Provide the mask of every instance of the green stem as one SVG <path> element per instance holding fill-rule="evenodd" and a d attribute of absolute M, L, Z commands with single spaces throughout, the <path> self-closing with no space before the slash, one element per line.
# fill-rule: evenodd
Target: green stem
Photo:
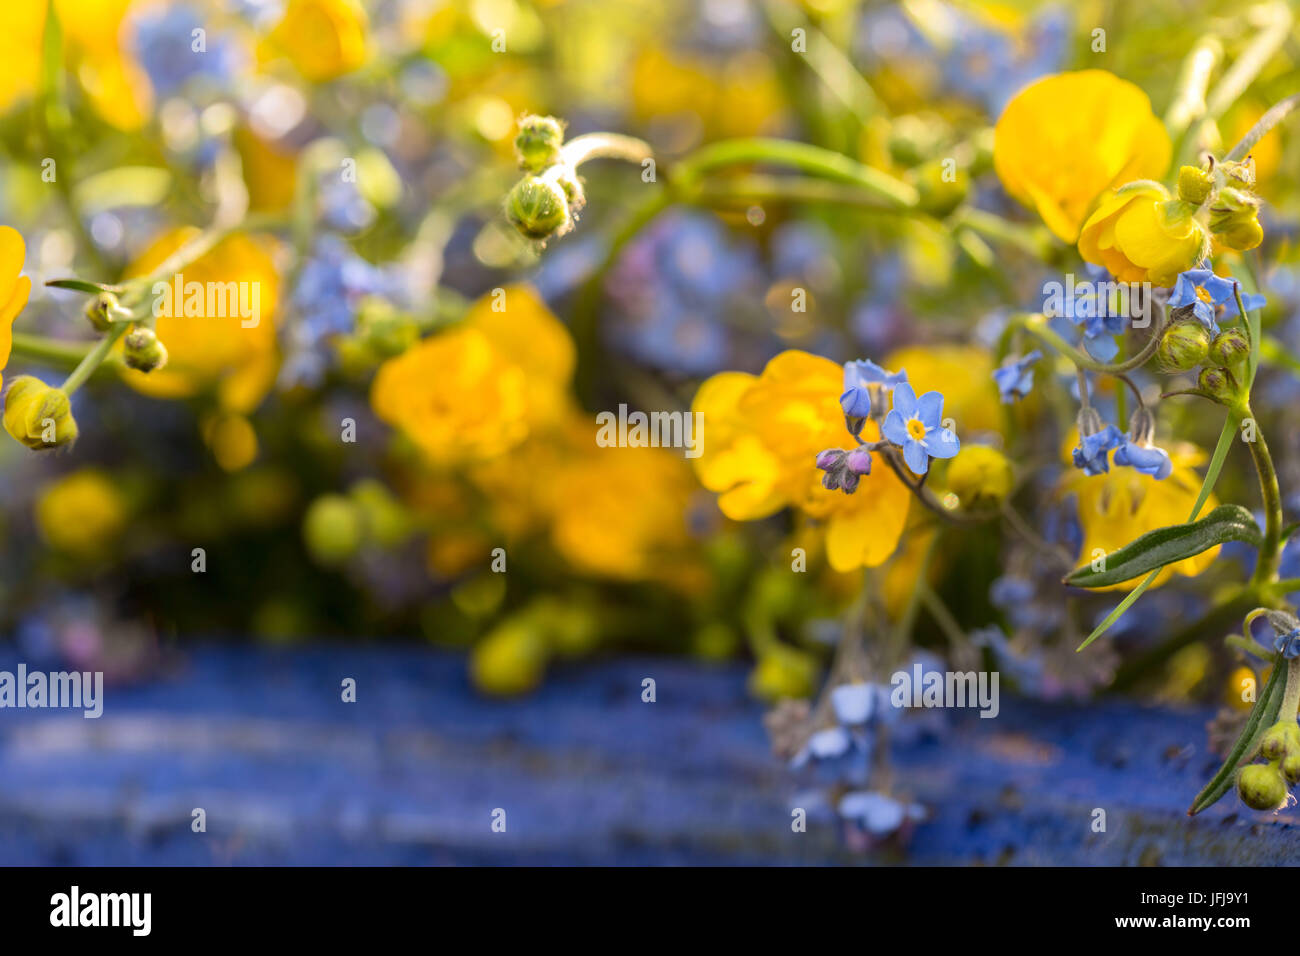
<path fill-rule="evenodd" d="M 1231 161 L 1240 161 L 1253 149 L 1255 145 L 1283 119 L 1300 105 L 1300 93 L 1296 93 L 1280 101 L 1268 110 L 1236 145 L 1224 159 Z"/>
<path fill-rule="evenodd" d="M 561 150 L 561 164 L 576 168 L 587 161 L 599 158 L 614 158 L 637 164 L 653 157 L 652 147 L 644 141 L 631 136 L 602 132 L 597 132 L 576 137 L 565 144 Z"/>
<path fill-rule="evenodd" d="M 1294 721 L 1297 717 L 1297 712 L 1300 708 L 1300 658 L 1293 658 L 1287 662 L 1286 684 L 1283 699 L 1279 708 L 1278 717 L 1279 721 L 1286 720 Z"/>
<path fill-rule="evenodd" d="M 126 333 L 129 323 L 121 322 L 115 324 L 87 354 L 62 384 L 61 389 L 70 396 L 94 373 L 107 357 L 116 341 Z"/>
<path fill-rule="evenodd" d="M 704 173 L 721 167 L 757 163 L 763 163 L 791 167 L 835 181 L 855 184 L 871 192 L 887 203 L 901 208 L 915 208 L 919 201 L 918 193 L 913 187 L 883 172 L 836 152 L 796 141 L 767 138 L 744 138 L 723 141 L 703 147 L 680 162 L 673 171 L 674 182 L 689 191 Z"/>
<path fill-rule="evenodd" d="M 12 338 L 12 354 L 50 365 L 71 370 L 77 366 L 85 357 L 86 349 L 84 345 L 26 333 L 14 332 Z"/>
<path fill-rule="evenodd" d="M 1158 323 L 1144 347 L 1131 357 L 1119 363 L 1110 364 L 1096 360 L 1064 340 L 1048 325 L 1045 316 L 1039 313 L 1020 317 L 1017 321 L 1027 332 L 1067 357 L 1078 367 L 1102 374 L 1119 375 L 1139 367 L 1152 357 L 1159 345 L 1161 329 Z"/>
<path fill-rule="evenodd" d="M 920 600 L 950 642 L 957 647 L 967 644 L 967 636 L 959 623 L 935 591 L 926 582 L 922 581 L 917 584 L 920 592 Z"/>
<path fill-rule="evenodd" d="M 953 214 L 949 223 L 954 226 L 963 225 L 986 237 L 1015 247 L 1041 260 L 1047 260 L 1054 242 L 1046 231 L 1038 227 L 1030 227 L 1011 222 L 996 214 L 972 207 L 962 207 Z"/>
<path fill-rule="evenodd" d="M 1251 582 L 1255 585 L 1266 584 L 1275 578 L 1279 563 L 1282 525 L 1282 506 L 1278 479 L 1272 458 L 1262 432 L 1256 423 L 1255 440 L 1247 442 L 1258 475 L 1265 512 L 1266 525 L 1264 539 L 1259 551 L 1256 567 Z M 1253 419 L 1253 413 L 1248 403 L 1241 412 L 1242 419 Z"/>

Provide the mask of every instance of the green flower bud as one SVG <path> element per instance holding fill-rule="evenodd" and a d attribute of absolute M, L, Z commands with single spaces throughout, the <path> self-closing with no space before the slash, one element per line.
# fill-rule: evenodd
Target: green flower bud
<path fill-rule="evenodd" d="M 1289 784 L 1293 786 L 1300 781 L 1300 753 L 1294 753 L 1284 758 L 1281 764 L 1281 768 L 1285 778 Z"/>
<path fill-rule="evenodd" d="M 1261 739 L 1260 754 L 1269 761 L 1275 762 L 1288 755 L 1288 736 L 1284 723 L 1278 723 L 1269 728 Z"/>
<path fill-rule="evenodd" d="M 382 483 L 374 479 L 365 479 L 354 485 L 350 490 L 349 498 L 356 504 L 368 540 L 385 549 L 394 549 L 406 541 L 415 529 L 414 520 L 404 505 L 394 497 Z"/>
<path fill-rule="evenodd" d="M 1225 187 L 1219 193 L 1210 209 L 1210 230 L 1222 245 L 1240 251 L 1254 248 L 1262 242 L 1263 231 L 1258 219 L 1261 201 L 1246 189 Z"/>
<path fill-rule="evenodd" d="M 43 450 L 57 447 L 74 442 L 78 435 L 78 427 L 72 415 L 68 396 L 60 389 L 49 386 L 32 376 L 20 376 L 13 381 L 6 394 L 3 419 L 5 428 L 12 437 L 33 450 Z"/>
<path fill-rule="evenodd" d="M 1256 182 L 1255 166 L 1253 157 L 1249 156 L 1245 159 L 1240 161 L 1223 161 L 1219 163 L 1217 168 L 1224 176 L 1225 181 L 1228 186 L 1250 190 L 1254 189 Z"/>
<path fill-rule="evenodd" d="M 143 326 L 136 326 L 124 339 L 124 358 L 127 365 L 132 368 L 146 373 L 163 368 L 167 364 L 168 354 L 166 348 L 158 338 L 154 330 Z"/>
<path fill-rule="evenodd" d="M 563 186 L 553 179 L 533 175 L 522 178 L 511 190 L 506 199 L 506 215 L 523 235 L 531 239 L 543 241 L 554 236 L 561 236 L 571 230 L 573 225 L 569 199 Z"/>
<path fill-rule="evenodd" d="M 1239 386 L 1236 379 L 1228 368 L 1221 367 L 1209 367 L 1202 369 L 1197 383 L 1200 390 L 1219 403 L 1231 406 L 1238 398 Z"/>
<path fill-rule="evenodd" d="M 514 141 L 514 145 L 520 168 L 535 174 L 560 161 L 560 153 L 564 138 L 563 124 L 553 117 L 528 114 L 519 119 L 519 130 Z"/>
<path fill-rule="evenodd" d="M 322 565 L 331 566 L 341 564 L 354 554 L 360 546 L 363 534 L 363 518 L 360 510 L 354 502 L 339 494 L 326 494 L 316 499 L 309 508 L 304 519 L 303 529 L 304 541 L 313 558 Z"/>
<path fill-rule="evenodd" d="M 1210 171 L 1192 166 L 1182 166 L 1179 171 L 1177 187 L 1178 194 L 1180 199 L 1198 206 L 1202 204 L 1209 197 L 1214 185 L 1214 175 Z"/>
<path fill-rule="evenodd" d="M 470 656 L 470 676 L 476 688 L 485 693 L 498 696 L 512 696 L 525 693 L 535 688 L 544 675 L 549 656 L 549 647 L 540 630 L 524 616 L 518 615 L 499 624 L 474 647 Z"/>
<path fill-rule="evenodd" d="M 1239 774 L 1237 782 L 1238 793 L 1243 802 L 1252 809 L 1264 811 L 1277 809 L 1285 802 L 1287 795 L 1286 783 L 1281 772 L 1272 764 L 1252 764 L 1243 768 Z"/>
<path fill-rule="evenodd" d="M 122 321 L 131 319 L 131 314 L 128 310 L 121 306 L 116 296 L 110 292 L 102 292 L 90 300 L 86 307 L 85 314 L 92 327 L 99 332 L 107 332 L 114 321 Z"/>
<path fill-rule="evenodd" d="M 371 296 L 362 300 L 358 309 L 357 328 L 358 338 L 379 357 L 387 358 L 402 354 L 419 339 L 419 327 L 412 317 L 399 311 L 382 298 Z"/>
<path fill-rule="evenodd" d="M 970 180 L 967 170 L 950 166 L 951 160 L 933 160 L 915 169 L 914 181 L 920 200 L 920 208 L 938 217 L 946 216 L 965 200 L 969 189 Z M 949 169 L 953 169 L 951 177 L 947 175 Z"/>
<path fill-rule="evenodd" d="M 1169 372 L 1178 372 L 1190 370 L 1204 362 L 1209 350 L 1209 336 L 1207 330 L 1198 322 L 1175 322 L 1166 330 L 1159 343 L 1157 350 L 1158 361 L 1162 369 Z"/>
<path fill-rule="evenodd" d="M 1244 333 L 1239 328 L 1229 328 L 1222 331 L 1216 336 L 1211 345 L 1209 355 L 1210 360 L 1216 364 L 1230 368 L 1236 368 L 1238 364 L 1246 360 L 1250 352 L 1250 344 Z"/>

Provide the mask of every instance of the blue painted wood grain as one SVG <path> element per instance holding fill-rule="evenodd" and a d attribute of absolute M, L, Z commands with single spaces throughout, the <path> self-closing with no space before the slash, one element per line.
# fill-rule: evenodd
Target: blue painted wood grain
<path fill-rule="evenodd" d="M 804 834 L 791 833 L 790 809 L 796 781 L 769 753 L 758 706 L 745 695 L 743 668 L 705 666 L 673 659 L 616 659 L 560 667 L 534 696 L 513 702 L 483 699 L 467 683 L 463 657 L 427 650 L 314 646 L 307 649 L 204 646 L 182 652 L 165 671 L 135 685 L 106 687 L 104 716 L 94 721 L 66 711 L 0 710 L 0 862 L 8 864 L 654 864 L 983 863 L 987 864 L 1290 863 L 1300 861 L 1300 815 L 1239 813 L 1233 799 L 1190 821 L 1183 810 L 1216 762 L 1204 749 L 1206 712 L 1147 708 L 1124 702 L 1066 706 L 1007 700 L 998 719 L 949 718 L 942 733 L 894 749 L 900 778 L 931 811 L 905 853 L 861 857 L 846 850 L 832 827 L 812 823 Z M 346 676 L 357 680 L 357 703 L 342 702 L 340 684 Z M 656 678 L 658 702 L 641 702 L 642 678 Z M 191 832 L 191 810 L 206 810 L 207 833 Z M 1107 810 L 1107 832 L 1092 832 L 1094 808 Z M 490 829 L 495 808 L 506 810 L 506 833 Z M 0 655 L 0 669 L 12 670 L 17 659 Z"/>

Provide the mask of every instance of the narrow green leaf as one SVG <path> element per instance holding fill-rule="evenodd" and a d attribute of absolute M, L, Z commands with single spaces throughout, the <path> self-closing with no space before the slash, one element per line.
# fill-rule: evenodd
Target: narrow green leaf
<path fill-rule="evenodd" d="M 1279 662 L 1272 670 L 1263 690 L 1242 731 L 1221 768 L 1196 797 L 1187 812 L 1189 816 L 1194 815 L 1214 804 L 1232 787 L 1235 774 L 1241 764 L 1253 756 L 1265 731 L 1276 722 L 1284 693 L 1285 682 L 1280 676 L 1288 669 Z"/>
<path fill-rule="evenodd" d="M 45 285 L 49 287 L 69 289 L 93 294 L 97 294 L 103 291 L 112 291 L 115 287 L 78 279 L 58 279 L 46 281 Z"/>
<path fill-rule="evenodd" d="M 1225 422 L 1217 443 L 1199 493 L 1188 520 L 1194 522 L 1211 493 L 1221 471 L 1237 426 L 1237 418 L 1230 413 Z M 1150 586 L 1159 572 L 1153 571 L 1098 625 L 1084 642 L 1075 651 L 1082 651 L 1113 625 L 1122 615 Z"/>
<path fill-rule="evenodd" d="M 1105 556 L 1102 570 L 1094 570 L 1092 564 L 1082 566 L 1064 578 L 1064 583 L 1077 587 L 1096 588 L 1122 583 L 1145 573 L 1202 553 L 1210 548 L 1232 541 L 1242 541 L 1258 546 L 1262 543 L 1262 535 L 1252 513 L 1239 505 L 1227 504 L 1220 506 L 1198 521 L 1157 529 L 1142 535 L 1123 547 Z"/>

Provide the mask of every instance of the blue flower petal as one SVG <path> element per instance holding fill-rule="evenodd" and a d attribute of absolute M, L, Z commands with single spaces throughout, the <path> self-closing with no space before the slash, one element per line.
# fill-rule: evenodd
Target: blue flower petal
<path fill-rule="evenodd" d="M 960 450 L 960 442 L 955 433 L 948 429 L 941 428 L 933 431 L 927 436 L 927 449 L 930 456 L 934 458 L 946 459 L 954 457 Z"/>
<path fill-rule="evenodd" d="M 888 441 L 896 445 L 904 445 L 911 439 L 907 432 L 905 420 L 896 408 L 888 413 L 881 427 L 882 436 Z"/>
<path fill-rule="evenodd" d="M 910 383 L 904 382 L 896 386 L 893 392 L 893 409 L 905 418 L 913 418 L 916 407 L 916 395 Z"/>
<path fill-rule="evenodd" d="M 908 466 L 917 475 L 925 474 L 928 470 L 929 456 L 925 448 L 920 442 L 910 438 L 903 446 L 904 458 Z"/>
<path fill-rule="evenodd" d="M 1127 440 L 1116 452 L 1114 458 L 1116 465 L 1132 467 L 1139 472 L 1160 480 L 1167 478 L 1172 470 L 1172 463 L 1166 451 L 1154 446 L 1144 447 Z"/>
<path fill-rule="evenodd" d="M 917 408 L 915 417 L 919 418 L 929 431 L 940 427 L 942 420 L 942 413 L 944 398 L 942 394 L 936 391 L 930 391 L 920 396 L 917 402 Z"/>

